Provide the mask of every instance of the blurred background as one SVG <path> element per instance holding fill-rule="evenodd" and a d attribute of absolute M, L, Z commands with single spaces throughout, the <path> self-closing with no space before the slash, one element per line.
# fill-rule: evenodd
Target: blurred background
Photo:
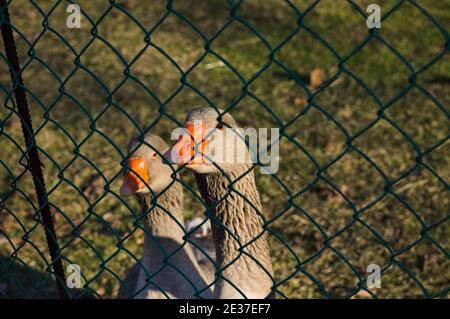
<path fill-rule="evenodd" d="M 272 220 L 270 242 L 279 298 L 400 298 L 447 297 L 450 286 L 449 223 L 450 129 L 450 1 L 378 1 L 383 17 L 380 29 L 370 32 L 366 25 L 366 7 L 375 1 L 288 1 L 274 0 L 218 1 L 77 1 L 83 12 L 80 30 L 66 27 L 68 1 L 12 1 L 8 3 L 21 65 L 45 179 L 65 266 L 71 262 L 80 265 L 86 285 L 102 298 L 115 297 L 121 278 L 142 252 L 143 232 L 136 225 L 137 204 L 134 198 L 125 199 L 134 211 L 127 208 L 117 194 L 121 183 L 121 160 L 128 141 L 146 129 L 170 141 L 170 133 L 195 106 L 213 106 L 228 110 L 242 127 L 281 127 L 280 168 L 276 175 L 261 175 L 255 170 L 265 215 Z M 36 213 L 36 200 L 30 173 L 23 166 L 24 143 L 14 102 L 10 99 L 11 83 L 2 43 L 0 51 L 0 297 L 55 298 L 54 280 L 47 270 L 49 259 L 44 233 Z M 367 276 L 366 267 L 374 263 L 382 266 L 381 289 L 360 290 Z M 185 217 L 203 216 L 205 209 L 185 188 Z M 196 190 L 191 172 L 182 171 L 182 179 Z"/>

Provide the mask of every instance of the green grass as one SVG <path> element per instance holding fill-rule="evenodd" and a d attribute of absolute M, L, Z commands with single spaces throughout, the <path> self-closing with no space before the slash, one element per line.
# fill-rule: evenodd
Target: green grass
<path fill-rule="evenodd" d="M 14 25 L 22 34 L 16 38 L 33 121 L 59 240 L 66 260 L 79 264 L 90 287 L 103 297 L 114 297 L 125 272 L 142 252 L 143 232 L 134 226 L 137 206 L 134 199 L 124 200 L 117 195 L 121 180 L 120 151 L 124 152 L 128 140 L 147 128 L 169 140 L 170 133 L 177 125 L 171 119 L 183 120 L 187 111 L 195 106 L 211 104 L 222 109 L 232 106 L 231 113 L 243 127 L 276 127 L 283 123 L 285 136 L 280 141 L 280 169 L 276 176 L 256 175 L 266 217 L 272 218 L 270 244 L 278 289 L 289 298 L 349 297 L 358 287 L 358 277 L 365 278 L 367 265 L 376 263 L 386 268 L 382 276 L 382 288 L 370 291 L 380 298 L 419 298 L 427 294 L 447 297 L 450 278 L 449 245 L 449 157 L 450 53 L 445 55 L 417 77 L 416 82 L 422 90 L 416 87 L 397 97 L 408 84 L 410 69 L 419 70 L 443 50 L 447 39 L 431 21 L 411 3 L 406 1 L 382 22 L 382 28 L 376 32 L 407 61 L 407 65 L 383 43 L 375 38 L 361 47 L 368 35 L 364 18 L 346 1 L 322 1 L 301 21 L 312 33 L 302 28 L 274 54 L 275 62 L 269 60 L 270 50 L 276 48 L 298 28 L 296 12 L 284 1 L 244 1 L 235 13 L 245 25 L 236 19 L 210 43 L 211 51 L 206 54 L 204 37 L 211 38 L 231 19 L 227 1 L 176 1 L 173 10 L 151 34 L 151 45 L 145 49 L 145 32 L 123 12 L 129 12 L 148 31 L 168 12 L 164 2 L 118 1 L 97 26 L 97 38 L 93 39 L 89 21 L 83 17 L 81 30 L 71 30 L 65 27 L 65 1 L 52 10 L 52 2 L 39 2 L 41 13 L 30 2 L 21 0 L 10 3 L 10 11 Z M 21 164 L 24 146 L 18 117 L 10 111 L 14 104 L 9 100 L 0 110 L 2 155 L 0 159 L 0 252 L 0 297 L 45 297 L 54 295 L 51 278 L 45 274 L 49 262 L 43 230 L 35 219 L 34 193 L 30 175 Z M 419 3 L 445 29 L 450 31 L 450 2 L 425 0 Z M 86 1 L 78 2 L 94 22 L 109 8 L 109 1 Z M 202 204 L 185 188 L 185 213 L 188 218 L 204 214 Z M 327 80 L 335 79 L 329 86 L 317 89 L 308 86 L 309 72 L 318 68 L 324 70 Z M 0 63 L 0 100 L 3 106 L 11 86 L 7 67 L 3 58 Z M 439 142 L 443 142 L 421 159 L 432 171 L 417 163 L 417 151 L 424 152 Z M 80 68 L 75 68 L 75 55 L 59 37 L 63 37 L 80 56 Z M 382 1 L 382 12 L 386 14 L 398 1 Z M 184 171 L 181 178 L 195 190 L 193 177 Z M 300 11 L 307 9 L 312 1 L 294 1 Z M 250 82 L 247 91 L 258 98 L 243 94 L 243 79 Z M 379 105 L 389 104 L 382 118 L 378 117 Z M 41 14 L 46 14 L 49 27 L 44 33 Z M 354 51 L 341 70 L 338 63 Z M 364 9 L 371 1 L 354 1 Z M 435 225 L 424 236 L 421 231 L 428 225 Z M 387 180 L 396 181 L 386 192 Z M 296 77 L 305 80 L 304 86 L 294 81 Z M 125 76 L 124 70 L 139 55 Z M 126 237 L 122 249 L 115 245 Z M 178 16 L 185 17 L 197 30 Z M 330 50 L 318 36 L 335 50 Z M 161 51 L 170 56 L 178 68 Z M 220 57 L 233 67 L 221 63 Z M 361 291 L 358 296 L 371 296 Z"/>

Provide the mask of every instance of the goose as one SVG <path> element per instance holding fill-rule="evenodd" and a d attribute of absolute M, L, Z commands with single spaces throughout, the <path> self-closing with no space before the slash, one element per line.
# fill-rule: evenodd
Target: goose
<path fill-rule="evenodd" d="M 207 205 L 213 211 L 212 222 L 212 229 L 216 250 L 216 263 L 219 268 L 218 277 L 215 283 L 214 298 L 226 299 L 235 298 L 250 298 L 255 299 L 272 297 L 271 290 L 273 283 L 273 271 L 267 238 L 267 233 L 263 226 L 264 220 L 261 214 L 261 205 L 260 196 L 256 187 L 254 175 L 249 160 L 249 153 L 244 141 L 238 137 L 233 140 L 237 142 L 229 144 L 230 139 L 225 136 L 225 132 L 232 134 L 240 134 L 235 120 L 231 115 L 211 108 L 200 108 L 190 110 L 184 123 L 184 131 L 178 136 L 178 140 L 164 156 L 169 163 L 182 164 L 194 172 L 195 178 L 202 197 Z M 212 160 L 222 151 L 222 155 L 243 153 L 243 161 L 227 161 L 217 162 Z M 222 114 L 219 123 L 218 114 Z M 227 127 L 235 129 L 224 129 Z"/>
<path fill-rule="evenodd" d="M 131 153 L 127 163 L 128 167 L 124 175 L 123 183 L 120 189 L 120 196 L 127 197 L 134 194 L 142 211 L 144 227 L 144 249 L 142 259 L 132 267 L 121 283 L 117 298 L 126 298 L 131 295 L 138 299 L 163 299 L 168 298 L 185 299 L 198 297 L 203 298 L 211 298 L 211 288 L 206 287 L 214 281 L 213 268 L 211 262 L 199 265 L 195 257 L 192 245 L 185 240 L 185 235 L 183 211 L 183 195 L 182 186 L 171 178 L 173 171 L 172 167 L 163 163 L 159 155 L 167 151 L 169 147 L 160 137 L 150 134 L 145 134 L 143 143 L 135 139 L 128 145 L 128 152 Z M 166 260 L 167 254 L 172 256 Z M 201 292 L 197 297 L 196 292 Z"/>
<path fill-rule="evenodd" d="M 215 253 L 215 249 L 212 234 L 211 224 L 209 219 L 205 220 L 204 218 L 198 217 L 194 217 L 194 218 L 186 222 L 185 227 L 187 233 L 192 233 L 192 238 L 189 239 L 195 244 L 194 249 L 194 253 L 199 264 L 202 265 L 206 264 L 211 266 L 212 271 L 214 271 L 213 263 L 212 265 L 210 260 L 214 261 L 216 260 Z M 198 246 L 201 249 L 197 249 Z"/>

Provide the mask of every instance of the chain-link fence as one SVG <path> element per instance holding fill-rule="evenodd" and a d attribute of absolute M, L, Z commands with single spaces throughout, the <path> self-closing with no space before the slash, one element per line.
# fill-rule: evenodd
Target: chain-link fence
<path fill-rule="evenodd" d="M 277 298 L 358 298 L 447 297 L 450 286 L 449 229 L 449 198 L 450 12 L 450 1 L 381 1 L 381 28 L 369 29 L 366 23 L 370 1 L 124 1 L 39 1 L 11 0 L 1 2 L 2 47 L 0 53 L 0 148 L 0 297 L 57 297 L 55 277 L 62 296 L 65 288 L 64 272 L 71 263 L 81 267 L 82 287 L 103 298 L 114 297 L 131 266 L 141 259 L 145 232 L 136 199 L 119 196 L 129 139 L 150 132 L 170 142 L 170 132 L 182 124 L 187 113 L 198 105 L 220 108 L 233 115 L 241 127 L 280 128 L 279 169 L 276 174 L 261 175 L 255 170 L 273 264 L 272 290 Z M 188 220 L 212 212 L 199 195 L 192 173 L 183 167 L 180 171 L 184 194 L 183 216 Z M 381 287 L 368 287 L 369 265 L 378 265 L 381 270 Z M 68 5 L 76 3 L 81 10 L 80 26 L 70 27 L 67 22 L 77 11 Z"/>

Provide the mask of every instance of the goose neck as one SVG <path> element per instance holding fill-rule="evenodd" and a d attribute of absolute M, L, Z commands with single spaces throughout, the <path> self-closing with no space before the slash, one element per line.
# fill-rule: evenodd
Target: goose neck
<path fill-rule="evenodd" d="M 262 215 L 260 198 L 255 183 L 253 171 L 249 170 L 248 165 L 241 165 L 234 168 L 223 173 L 197 174 L 196 179 L 201 193 L 207 205 L 212 208 L 215 218 L 212 219 L 212 226 L 213 234 L 216 246 L 217 261 L 221 266 L 240 255 L 240 249 L 245 245 L 246 251 L 254 256 L 258 256 L 258 261 L 266 268 L 268 272 L 272 272 L 269 249 L 268 248 L 266 237 L 267 232 L 263 231 L 264 219 Z M 255 264 L 250 258 L 241 258 L 244 264 Z M 249 265 L 248 269 L 253 268 Z"/>
<path fill-rule="evenodd" d="M 137 198 L 141 209 L 145 230 L 154 236 L 176 239 L 177 242 L 181 242 L 184 235 L 184 220 L 182 212 L 183 195 L 180 183 L 175 183 L 159 195 L 158 193 L 155 197 L 150 193 L 137 194 Z"/>

